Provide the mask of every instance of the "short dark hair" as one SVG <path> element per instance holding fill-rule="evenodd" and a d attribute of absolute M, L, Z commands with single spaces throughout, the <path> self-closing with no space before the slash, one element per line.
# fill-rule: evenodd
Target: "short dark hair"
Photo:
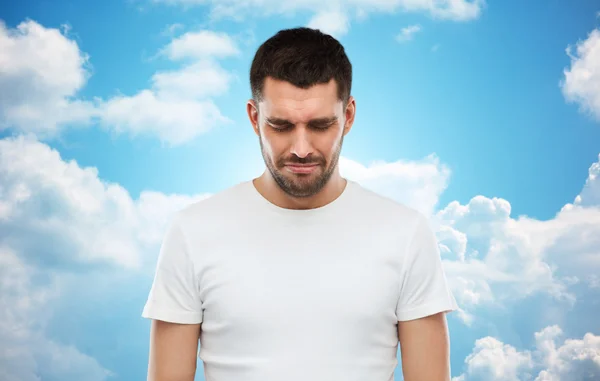
<path fill-rule="evenodd" d="M 338 98 L 345 103 L 348 101 L 351 91 L 352 79 L 352 65 L 339 41 L 330 35 L 322 32 L 318 29 L 302 27 L 281 30 L 260 45 L 255 54 L 250 71 L 250 82 L 253 100 L 259 101 L 262 99 L 264 83 L 267 77 L 289 82 L 295 86 L 306 89 L 314 85 L 328 83 L 332 78 L 336 81 Z"/>

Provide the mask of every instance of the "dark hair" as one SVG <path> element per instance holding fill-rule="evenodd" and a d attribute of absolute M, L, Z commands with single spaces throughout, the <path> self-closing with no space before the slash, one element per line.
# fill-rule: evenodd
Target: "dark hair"
<path fill-rule="evenodd" d="M 328 83 L 333 77 L 337 86 L 338 99 L 346 103 L 351 93 L 352 75 L 352 66 L 346 54 L 343 46 L 335 38 L 316 29 L 304 27 L 293 28 L 281 30 L 264 42 L 256 51 L 250 70 L 250 82 L 253 100 L 261 101 L 264 81 L 268 77 L 289 82 L 295 86 L 306 89 L 314 85 Z"/>

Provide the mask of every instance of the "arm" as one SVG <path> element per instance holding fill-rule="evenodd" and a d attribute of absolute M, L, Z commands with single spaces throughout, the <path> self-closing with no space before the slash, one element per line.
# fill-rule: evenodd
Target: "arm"
<path fill-rule="evenodd" d="M 187 237 L 180 218 L 176 218 L 168 229 L 160 250 L 152 286 L 142 313 L 143 317 L 151 319 L 150 336 L 150 346 L 148 364 L 147 381 L 193 381 L 195 376 L 203 312 L 202 301 L 199 294 L 199 285 L 195 263 L 190 254 Z"/>
<path fill-rule="evenodd" d="M 174 323 L 153 319 L 151 323 L 149 361 L 147 381 L 193 381 L 195 377 L 197 361 L 198 342 L 201 329 L 201 324 L 182 324 Z"/>
<path fill-rule="evenodd" d="M 407 321 L 398 321 L 398 336 L 400 344 L 402 368 L 403 376 L 405 381 L 450 381 L 449 346 L 448 332 L 445 314 L 443 312 L 425 317 Z"/>
<path fill-rule="evenodd" d="M 448 329 L 446 319 L 446 313 L 459 309 L 451 291 L 444 272 L 438 245 L 435 235 L 425 218 L 421 216 L 417 221 L 414 231 L 405 256 L 402 273 L 400 294 L 396 314 L 398 322 L 398 337 L 400 345 L 402 366 L 405 381 L 450 381 L 450 350 Z"/>

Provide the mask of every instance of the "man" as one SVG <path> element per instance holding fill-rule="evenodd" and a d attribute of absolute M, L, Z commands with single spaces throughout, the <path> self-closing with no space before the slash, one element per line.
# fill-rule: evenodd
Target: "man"
<path fill-rule="evenodd" d="M 142 316 L 152 319 L 148 379 L 152 381 L 192 381 L 196 373 L 197 354 L 203 362 L 206 381 L 393 381 L 399 343 L 405 381 L 450 381 L 448 332 L 444 313 L 457 308 L 444 274 L 435 237 L 424 216 L 410 208 L 369 191 L 353 181 L 340 177 L 338 161 L 344 137 L 351 129 L 357 108 L 351 92 L 352 69 L 343 47 L 333 37 L 305 27 L 280 31 L 258 48 L 250 70 L 252 98 L 247 105 L 249 119 L 259 140 L 266 169 L 260 177 L 243 182 L 177 212 L 162 243 L 153 284 Z"/>

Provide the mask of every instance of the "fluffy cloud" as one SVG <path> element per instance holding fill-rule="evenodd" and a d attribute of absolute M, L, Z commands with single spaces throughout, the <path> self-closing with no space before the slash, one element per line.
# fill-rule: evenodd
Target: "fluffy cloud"
<path fill-rule="evenodd" d="M 189 32 L 175 39 L 162 49 L 162 53 L 172 60 L 176 61 L 188 58 L 196 59 L 217 58 L 226 58 L 240 54 L 239 48 L 229 35 L 224 33 L 202 30 L 195 32 Z"/>
<path fill-rule="evenodd" d="M 339 10 L 328 10 L 317 12 L 306 25 L 310 28 L 318 29 L 335 37 L 340 38 L 348 32 L 350 24 L 347 14 Z"/>
<path fill-rule="evenodd" d="M 58 152 L 35 140 L 21 136 L 0 140 L 0 248 L 0 343 L 0 379 L 10 381 L 37 381 L 42 374 L 48 379 L 99 381 L 107 379 L 113 372 L 104 368 L 93 358 L 81 352 L 75 347 L 58 343 L 47 336 L 46 323 L 73 276 L 85 277 L 92 268 L 106 266 L 133 271 L 139 268 L 151 269 L 166 226 L 172 213 L 209 195 L 168 195 L 150 191 L 142 192 L 139 199 L 133 200 L 127 191 L 117 184 L 107 183 L 99 179 L 96 168 L 82 168 L 74 161 L 63 161 Z"/>
<path fill-rule="evenodd" d="M 409 12 L 423 12 L 438 18 L 459 21 L 471 20 L 477 18 L 485 5 L 485 0 L 441 0 L 437 1 L 423 0 L 354 0 L 338 2 L 339 6 L 346 9 L 353 8 L 362 12 L 394 12 L 399 10 Z M 255 0 L 229 0 L 225 2 L 214 0 L 149 0 L 154 3 L 163 3 L 173 5 L 193 6 L 197 5 L 210 4 L 213 8 L 213 15 L 231 15 L 252 10 L 259 10 L 263 13 L 269 14 L 286 13 L 307 10 L 317 12 L 321 10 L 323 3 L 315 0 L 297 0 L 286 2 Z"/>
<path fill-rule="evenodd" d="M 44 264 L 49 267 L 83 265 L 91 262 L 115 264 L 124 267 L 134 268 L 140 265 L 144 250 L 160 242 L 163 227 L 172 211 L 204 196 L 171 196 L 149 191 L 143 192 L 138 200 L 132 200 L 128 192 L 119 185 L 100 181 L 96 168 L 81 168 L 73 161 L 65 162 L 56 151 L 37 141 L 22 137 L 0 140 L 0 228 L 3 243 L 31 261 Z"/>
<path fill-rule="evenodd" d="M 418 24 L 414 24 L 416 25 L 411 25 L 401 29 L 400 33 L 396 36 L 396 40 L 399 42 L 406 42 L 412 40 L 415 34 L 421 31 L 421 26 Z"/>
<path fill-rule="evenodd" d="M 171 145 L 182 144 L 216 127 L 230 122 L 213 102 L 213 98 L 227 92 L 234 76 L 219 65 L 218 60 L 227 57 L 237 56 L 240 52 L 234 40 L 226 34 L 206 30 L 190 32 L 174 39 L 161 50 L 159 56 L 182 64 L 178 69 L 158 72 L 151 77 L 152 86 L 131 96 L 120 94 L 104 99 L 99 98 L 89 101 L 77 98 L 77 94 L 85 85 L 91 74 L 88 56 L 80 50 L 76 42 L 68 36 L 67 31 L 44 27 L 34 21 L 28 20 L 14 29 L 7 29 L 4 24 L 0 24 L 0 128 L 35 134 L 39 138 L 52 138 L 66 126 L 85 126 L 92 122 L 99 122 L 107 129 L 118 134 L 127 134 L 131 136 L 154 136 Z"/>
<path fill-rule="evenodd" d="M 102 124 L 119 133 L 128 133 L 132 136 L 146 135 L 157 136 L 163 141 L 173 145 L 182 144 L 216 127 L 231 122 L 220 111 L 211 98 L 226 93 L 234 77 L 220 66 L 216 60 L 227 57 L 237 56 L 240 52 L 235 42 L 226 34 L 204 30 L 196 32 L 189 32 L 175 39 L 161 50 L 161 55 L 175 61 L 187 61 L 182 67 L 176 70 L 158 72 L 153 75 L 151 88 L 143 90 L 132 96 L 116 96 L 101 104 Z"/>
<path fill-rule="evenodd" d="M 571 67 L 564 70 L 564 78 L 561 82 L 561 88 L 566 99 L 570 102 L 574 102 L 578 103 L 583 111 L 600 121 L 600 29 L 594 29 L 585 40 L 580 41 L 576 44 L 574 53 L 572 46 L 568 46 L 566 51 L 571 59 Z"/>
<path fill-rule="evenodd" d="M 0 321 L 0 378 L 4 381 L 40 381 L 40 372 L 48 379 L 99 381 L 105 381 L 112 375 L 111 371 L 104 368 L 96 360 L 72 347 L 58 343 L 45 337 L 44 332 L 46 318 L 50 314 L 52 303 L 59 295 L 58 282 L 53 274 L 28 265 L 10 248 L 0 246 Z"/>
<path fill-rule="evenodd" d="M 420 161 L 398 161 L 389 163 L 381 162 L 373 162 L 368 167 L 344 157 L 340 157 L 340 174 L 360 183 L 371 190 L 417 209 L 426 215 L 431 215 L 436 205 L 440 195 L 447 187 L 450 174 L 449 168 L 441 163 L 436 156 L 431 155 Z"/>
<path fill-rule="evenodd" d="M 586 181 L 583 189 L 579 195 L 575 198 L 574 204 L 578 206 L 600 206 L 600 154 L 598 157 L 599 161 L 593 164 L 589 169 L 588 173 L 588 177 Z M 567 208 L 571 208 L 570 204 Z"/>
<path fill-rule="evenodd" d="M 110 99 L 101 106 L 102 112 L 102 124 L 118 134 L 128 134 L 132 137 L 145 136 L 157 136 L 163 141 L 171 145 L 179 145 L 191 140 L 223 123 L 229 123 L 229 119 L 222 115 L 217 106 L 210 100 L 203 100 L 172 98 L 166 98 L 159 92 L 145 89 L 133 96 L 117 96 Z"/>
<path fill-rule="evenodd" d="M 531 354 L 518 352 L 514 347 L 507 345 L 492 337 L 486 337 L 476 341 L 473 353 L 468 356 L 465 361 L 467 365 L 467 375 L 462 375 L 452 380 L 455 381 L 480 380 L 493 381 L 510 381 L 520 379 L 519 375 L 532 366 Z"/>
<path fill-rule="evenodd" d="M 453 202 L 436 214 L 435 218 L 441 226 L 439 237 L 443 253 L 457 260 L 446 263 L 457 296 L 465 307 L 475 307 L 484 301 L 501 303 L 513 301 L 539 293 L 548 294 L 556 300 L 571 303 L 575 302 L 575 295 L 568 288 L 579 280 L 593 284 L 595 274 L 600 273 L 600 207 L 573 205 L 564 208 L 551 220 L 541 221 L 523 216 L 515 219 L 510 216 L 510 205 L 506 200 L 476 196 L 466 206 Z M 583 193 L 591 200 L 594 196 L 585 188 Z"/>
<path fill-rule="evenodd" d="M 556 342 L 563 333 L 559 326 L 553 325 L 535 333 L 536 346 L 533 351 L 527 350 L 521 351 L 492 337 L 485 337 L 476 341 L 473 351 L 465 360 L 465 372 L 452 381 L 510 381 L 514 380 L 549 381 L 574 380 L 594 380 L 600 378 L 600 337 L 590 333 L 585 334 L 582 339 L 566 339 L 561 345 Z"/>
<path fill-rule="evenodd" d="M 461 249 L 454 254 L 461 261 L 449 263 L 449 270 L 452 274 L 459 297 L 465 305 L 484 300 L 491 301 L 495 299 L 506 300 L 516 296 L 523 297 L 537 291 L 550 292 L 558 297 L 565 296 L 565 288 L 555 279 L 551 270 L 543 260 L 541 249 L 535 240 L 541 238 L 534 229 L 524 230 L 522 224 L 510 217 L 510 205 L 506 200 L 476 196 L 465 206 L 454 201 L 437 213 L 436 218 L 444 228 L 445 236 L 440 238 L 441 244 L 451 252 L 450 246 Z M 467 278 L 470 286 L 475 288 L 465 287 Z"/>
<path fill-rule="evenodd" d="M 31 20 L 24 21 L 15 28 L 10 30 L 0 19 L 0 130 L 10 128 L 33 133 L 47 137 L 55 136 L 59 129 L 67 125 L 86 125 L 95 114 L 94 104 L 77 98 L 77 94 L 85 85 L 90 75 L 89 57 L 79 49 L 78 44 L 58 29 L 46 28 Z"/>
<path fill-rule="evenodd" d="M 551 326 L 535 334 L 538 350 L 544 359 L 543 363 L 546 368 L 538 374 L 536 381 L 573 380 L 592 380 L 600 378 L 600 337 L 591 333 L 585 334 L 582 339 L 566 339 L 561 346 L 557 348 L 556 343 L 556 339 L 562 335 L 561 329 L 557 326 Z"/>
<path fill-rule="evenodd" d="M 355 14 L 357 19 L 361 20 L 371 13 L 393 13 L 398 11 L 424 13 L 434 18 L 455 21 L 468 21 L 478 18 L 485 6 L 485 0 L 374 0 L 356 0 L 340 1 L 327 5 L 321 1 L 311 0 L 297 0 L 284 2 L 272 0 L 230 0 L 226 1 L 214 0 L 149 0 L 149 2 L 171 5 L 179 5 L 185 8 L 202 5 L 209 5 L 212 18 L 230 17 L 236 19 L 242 18 L 246 15 L 252 17 L 260 17 L 278 15 L 287 15 L 299 12 L 309 12 L 314 13 L 307 26 L 321 28 L 327 32 L 340 37 L 349 30 L 350 14 Z"/>

